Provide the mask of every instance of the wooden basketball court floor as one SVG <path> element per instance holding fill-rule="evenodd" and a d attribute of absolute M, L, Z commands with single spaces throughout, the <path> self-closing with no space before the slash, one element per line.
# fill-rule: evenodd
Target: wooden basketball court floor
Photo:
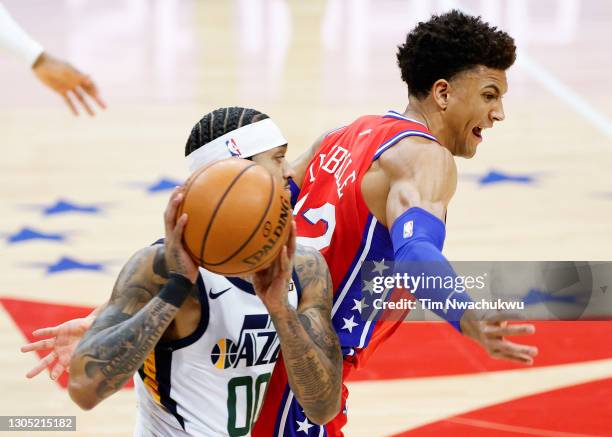
<path fill-rule="evenodd" d="M 151 1 L 5 0 L 5 6 L 49 50 L 92 74 L 109 106 L 94 118 L 70 116 L 68 109 L 15 60 L 0 55 L 0 252 L 0 358 L 0 415 L 77 415 L 77 432 L 69 435 L 110 436 L 131 435 L 136 404 L 132 390 L 125 389 L 90 412 L 82 412 L 72 404 L 62 386 L 43 375 L 29 381 L 23 376 L 40 358 L 18 352 L 32 329 L 68 319 L 107 299 L 121 264 L 136 250 L 162 235 L 162 212 L 169 192 L 165 188 L 186 177 L 182 149 L 192 126 L 204 113 L 221 106 L 250 106 L 267 113 L 285 130 L 293 158 L 321 133 L 363 114 L 405 109 L 406 93 L 395 64 L 395 49 L 410 28 L 433 12 L 458 7 L 480 14 L 509 31 L 517 40 L 519 61 L 509 72 L 509 92 L 505 99 L 506 121 L 487 132 L 474 160 L 459 160 L 460 184 L 449 211 L 445 254 L 452 260 L 612 260 L 612 100 L 609 86 L 612 6 L 607 0 L 484 1 L 322 0 Z M 532 341 L 541 351 L 535 367 L 526 368 L 493 361 L 442 323 L 408 323 L 350 384 L 348 436 L 429 435 L 530 435 L 547 436 L 612 435 L 612 375 L 611 328 L 609 322 L 541 323 Z M 52 239 L 26 239 L 44 233 Z"/>

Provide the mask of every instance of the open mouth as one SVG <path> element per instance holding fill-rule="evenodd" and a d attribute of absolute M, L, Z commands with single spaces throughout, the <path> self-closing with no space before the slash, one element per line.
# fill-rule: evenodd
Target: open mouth
<path fill-rule="evenodd" d="M 474 127 L 476 128 L 473 128 L 472 132 L 477 138 L 482 139 L 482 128 L 478 127 Z"/>

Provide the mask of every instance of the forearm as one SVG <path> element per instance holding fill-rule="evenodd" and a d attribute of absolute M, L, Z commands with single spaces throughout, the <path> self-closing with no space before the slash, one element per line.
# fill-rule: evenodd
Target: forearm
<path fill-rule="evenodd" d="M 142 364 L 174 318 L 180 307 L 180 303 L 174 301 L 170 302 L 164 297 L 168 290 L 186 297 L 191 288 L 184 277 L 182 285 L 175 280 L 170 280 L 157 297 L 152 298 L 144 307 L 131 317 L 122 313 L 110 315 L 117 323 L 99 330 L 94 325 L 78 346 L 71 363 L 70 371 L 71 375 L 69 390 L 70 395 L 77 404 L 86 409 L 91 408 L 107 397 L 118 391 Z"/>
<path fill-rule="evenodd" d="M 329 421 L 338 413 L 340 407 L 342 360 L 338 340 L 333 332 L 326 334 L 325 332 L 331 330 L 331 325 L 327 327 L 317 327 L 312 325 L 317 322 L 306 315 L 297 313 L 292 307 L 287 307 L 271 315 L 280 340 L 282 352 L 290 386 L 299 403 L 310 420 L 319 424 L 323 424 Z M 322 348 L 318 343 L 325 345 Z"/>
<path fill-rule="evenodd" d="M 465 308 L 462 303 L 472 301 L 467 293 L 454 287 L 447 288 L 441 285 L 447 283 L 447 278 L 452 278 L 452 284 L 455 284 L 456 273 L 441 252 L 443 242 L 445 237 L 444 226 L 441 221 L 425 211 L 418 208 L 412 208 L 400 217 L 393 226 L 391 230 L 391 235 L 394 247 L 395 261 L 395 269 L 394 273 L 402 275 L 406 274 L 415 279 L 422 279 L 421 283 L 411 290 L 417 299 L 440 303 L 443 309 L 435 306 L 433 312 L 453 325 L 456 329 L 461 330 L 459 323 L 464 312 Z M 450 302 L 457 303 L 451 306 Z"/>

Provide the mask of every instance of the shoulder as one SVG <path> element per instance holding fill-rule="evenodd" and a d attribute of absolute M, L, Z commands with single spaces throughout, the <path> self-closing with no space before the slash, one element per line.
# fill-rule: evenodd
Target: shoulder
<path fill-rule="evenodd" d="M 127 262 L 125 266 L 129 266 L 141 269 L 147 269 L 156 274 L 167 277 L 167 271 L 164 258 L 165 250 L 165 246 L 162 244 L 155 244 L 153 245 L 144 247 L 136 251 Z"/>
<path fill-rule="evenodd" d="M 457 170 L 455 160 L 450 151 L 436 142 L 420 137 L 415 136 L 403 139 L 396 145 L 390 148 L 381 155 L 379 159 L 381 168 L 392 179 L 397 177 L 404 178 L 418 175 L 420 173 L 451 180 L 456 179 Z"/>
<path fill-rule="evenodd" d="M 391 224 L 404 212 L 412 207 L 419 207 L 428 211 L 443 220 L 447 206 L 455 193 L 457 185 L 457 171 L 454 158 L 449 151 L 437 143 L 428 140 L 417 138 L 407 138 L 382 155 L 383 160 L 380 165 L 389 182 L 389 190 L 386 202 L 386 223 Z"/>

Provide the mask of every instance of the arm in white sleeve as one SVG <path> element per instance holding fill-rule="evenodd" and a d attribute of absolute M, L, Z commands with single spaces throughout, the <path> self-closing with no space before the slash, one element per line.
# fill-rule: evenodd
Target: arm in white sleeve
<path fill-rule="evenodd" d="M 24 61 L 28 66 L 32 66 L 37 59 L 44 50 L 42 46 L 25 32 L 14 20 L 3 5 L 0 2 L 0 50 L 5 50 L 10 52 Z"/>

